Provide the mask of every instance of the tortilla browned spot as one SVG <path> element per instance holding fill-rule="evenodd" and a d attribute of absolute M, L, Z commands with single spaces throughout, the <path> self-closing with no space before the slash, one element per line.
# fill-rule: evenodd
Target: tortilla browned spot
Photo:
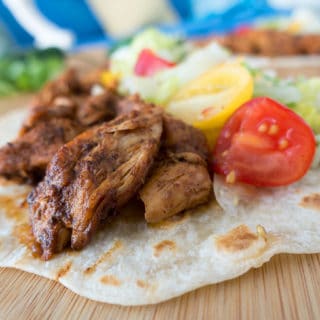
<path fill-rule="evenodd" d="M 5 212 L 7 218 L 10 219 L 14 220 L 18 222 L 23 222 L 28 219 L 26 218 L 28 217 L 26 209 L 26 203 L 25 201 L 27 194 L 22 194 L 24 195 L 18 195 L 17 197 L 9 196 L 5 196 L 1 195 L 0 198 L 0 206 Z"/>
<path fill-rule="evenodd" d="M 34 258 L 40 258 L 41 256 L 41 248 L 39 244 L 35 241 L 32 231 L 32 227 L 27 223 L 22 223 L 24 224 L 19 224 L 14 227 L 12 233 L 13 236 L 18 239 L 19 243 L 24 245 L 27 247 L 28 251 L 26 252 L 26 256 L 27 256 L 31 253 Z"/>
<path fill-rule="evenodd" d="M 239 226 L 231 230 L 227 233 L 218 237 L 216 240 L 216 242 L 218 249 L 232 252 L 244 250 L 248 248 L 252 245 L 252 243 L 258 240 L 258 236 L 250 231 L 250 229 L 245 225 L 239 225 Z"/>
<path fill-rule="evenodd" d="M 116 251 L 122 248 L 123 245 L 121 241 L 120 240 L 116 240 L 111 248 L 106 252 L 99 257 L 92 265 L 88 267 L 84 270 L 84 274 L 91 274 L 95 272 L 97 268 L 98 265 L 104 261 L 111 258 L 115 251 Z"/>
<path fill-rule="evenodd" d="M 303 207 L 311 209 L 320 210 L 320 194 L 315 193 L 304 197 L 303 198 L 300 203 L 299 205 Z"/>
<path fill-rule="evenodd" d="M 141 288 L 147 288 L 149 286 L 148 283 L 142 280 L 138 279 L 136 282 L 137 286 Z"/>
<path fill-rule="evenodd" d="M 119 279 L 112 275 L 106 275 L 102 277 L 101 278 L 100 280 L 103 284 L 108 285 L 117 286 L 121 285 L 121 281 Z"/>
<path fill-rule="evenodd" d="M 56 281 L 57 280 L 62 277 L 66 275 L 69 272 L 72 265 L 72 262 L 70 261 L 68 261 L 63 267 L 59 269 L 55 277 Z"/>
<path fill-rule="evenodd" d="M 0 177 L 0 185 L 4 187 L 6 187 L 15 186 L 17 183 L 11 180 L 6 179 L 2 177 Z"/>
<path fill-rule="evenodd" d="M 176 247 L 176 243 L 170 240 L 163 240 L 154 246 L 154 256 L 159 257 L 163 250 L 167 249 L 170 250 L 174 250 Z"/>

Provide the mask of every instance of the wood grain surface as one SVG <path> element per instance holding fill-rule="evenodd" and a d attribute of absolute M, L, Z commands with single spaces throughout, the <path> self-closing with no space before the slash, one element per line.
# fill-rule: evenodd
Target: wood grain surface
<path fill-rule="evenodd" d="M 261 268 L 253 270 L 239 278 L 215 285 L 205 287 L 160 304 L 140 307 L 123 307 L 95 302 L 79 296 L 73 293 L 58 283 L 37 276 L 13 269 L 0 269 L 0 319 L 14 320 L 19 319 L 139 319 L 147 320 L 196 319 L 313 319 L 319 319 L 320 309 L 319 297 L 320 287 L 320 254 L 315 255 L 281 255 L 275 257 Z"/>
<path fill-rule="evenodd" d="M 283 255 L 277 256 L 260 268 L 252 270 L 241 277 L 215 285 L 205 287 L 160 304 L 140 307 L 123 307 L 95 302 L 79 296 L 64 287 L 59 283 L 17 270 L 0 268 L 0 320 L 33 319 L 140 319 L 170 320 L 175 319 L 320 319 L 320 254 L 314 255 Z M 30 96 L 0 100 L 0 115 L 7 110 L 16 108 L 27 103 Z M 85 55 L 80 62 L 73 58 L 72 65 L 80 65 L 93 60 Z M 319 67 L 307 69 L 304 73 L 310 75 L 320 73 Z M 298 73 L 296 68 L 293 73 Z M 291 72 L 280 72 L 287 74 Z"/>

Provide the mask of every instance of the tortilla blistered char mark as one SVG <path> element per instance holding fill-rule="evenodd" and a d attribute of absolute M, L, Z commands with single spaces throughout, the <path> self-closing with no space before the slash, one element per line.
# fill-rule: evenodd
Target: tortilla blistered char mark
<path fill-rule="evenodd" d="M 65 263 L 58 271 L 55 277 L 55 280 L 57 280 L 65 276 L 70 270 L 72 266 L 72 262 L 70 261 L 69 261 Z"/>
<path fill-rule="evenodd" d="M 42 247 L 44 259 L 50 259 L 55 252 L 60 252 L 70 241 L 72 249 L 81 249 L 88 243 L 98 228 L 114 215 L 115 211 L 121 207 L 132 198 L 143 184 L 159 148 L 162 129 L 162 110 L 158 108 L 151 108 L 142 112 L 134 111 L 119 117 L 113 121 L 101 125 L 86 131 L 62 147 L 55 155 L 49 164 L 45 178 L 33 191 L 29 197 L 30 219 L 35 237 Z"/>
<path fill-rule="evenodd" d="M 116 240 L 112 246 L 104 253 L 92 264 L 89 266 L 84 270 L 84 274 L 87 275 L 94 273 L 99 265 L 107 260 L 111 260 L 116 252 L 123 248 L 123 244 L 120 240 Z"/>
<path fill-rule="evenodd" d="M 141 288 L 147 288 L 149 285 L 147 282 L 140 279 L 139 278 L 136 282 L 136 285 Z"/>
<path fill-rule="evenodd" d="M 239 252 L 245 250 L 249 248 L 256 242 L 261 238 L 263 238 L 265 242 L 267 241 L 265 229 L 261 226 L 257 226 L 257 233 L 252 233 L 247 225 L 239 225 L 239 226 L 231 230 L 225 234 L 218 237 L 215 241 L 218 249 L 229 252 Z"/>
<path fill-rule="evenodd" d="M 106 285 L 116 286 L 120 286 L 122 283 L 116 276 L 112 275 L 106 275 L 100 278 L 100 282 Z"/>
<path fill-rule="evenodd" d="M 320 211 L 320 194 L 314 193 L 303 197 L 299 205 L 305 208 L 314 209 Z"/>
<path fill-rule="evenodd" d="M 168 250 L 172 251 L 176 249 L 176 244 L 174 241 L 170 240 L 162 240 L 162 241 L 158 243 L 153 246 L 154 250 L 153 254 L 155 257 L 159 257 L 162 253 L 164 250 Z"/>

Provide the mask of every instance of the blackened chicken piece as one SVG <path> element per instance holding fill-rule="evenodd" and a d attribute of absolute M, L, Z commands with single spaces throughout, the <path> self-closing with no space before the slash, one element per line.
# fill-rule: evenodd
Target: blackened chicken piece
<path fill-rule="evenodd" d="M 180 120 L 168 115 L 164 115 L 163 120 L 163 151 L 166 153 L 173 153 L 177 154 L 184 153 L 193 153 L 197 154 L 207 162 L 209 158 L 209 149 L 207 141 L 205 136 L 200 130 L 193 127 Z"/>
<path fill-rule="evenodd" d="M 234 52 L 258 55 L 273 56 L 282 56 L 306 54 L 320 54 L 320 35 L 314 34 L 308 34 L 302 35 L 292 34 L 286 31 L 262 29 L 252 29 L 246 31 L 240 35 L 236 33 L 231 33 L 221 37 L 217 37 L 216 40 L 222 45 Z"/>
<path fill-rule="evenodd" d="M 84 93 L 89 94 L 88 88 L 82 86 L 81 79 L 75 69 L 69 69 L 64 73 L 57 79 L 53 81 L 48 82 L 42 89 L 35 97 L 31 105 L 40 106 L 46 106 L 50 105 L 56 97 L 61 96 L 69 96 L 72 94 L 77 94 Z"/>
<path fill-rule="evenodd" d="M 40 123 L 31 129 L 19 138 L 12 142 L 7 144 L 0 149 L 0 174 L 8 179 L 14 179 L 20 182 L 24 182 L 33 184 L 41 180 L 45 173 L 46 168 L 53 155 L 62 145 L 76 136 L 82 131 L 82 127 L 78 125 L 78 123 L 70 119 L 60 118 L 54 118 Z"/>
<path fill-rule="evenodd" d="M 110 90 L 107 90 L 102 93 L 98 95 L 90 96 L 86 97 L 85 101 L 80 101 L 77 110 L 77 114 L 76 116 L 78 121 L 84 126 L 88 127 L 96 124 L 101 122 L 113 119 L 116 115 L 116 106 L 119 99 L 116 93 Z"/>
<path fill-rule="evenodd" d="M 141 100 L 140 96 L 137 94 L 136 94 L 120 99 L 116 105 L 116 111 L 117 115 L 125 114 L 130 112 L 133 111 L 142 111 L 143 109 L 153 107 L 153 105 L 145 102 Z"/>
<path fill-rule="evenodd" d="M 116 210 L 126 204 L 141 188 L 158 152 L 162 130 L 162 109 L 153 108 L 141 112 L 135 111 L 118 117 L 112 121 L 93 128 L 86 131 L 62 147 L 55 155 L 49 165 L 44 180 L 33 190 L 28 199 L 30 211 L 30 220 L 36 241 L 40 243 L 43 251 L 42 257 L 47 260 L 51 258 L 52 254 L 61 251 L 69 242 L 72 249 L 81 249 L 88 243 L 98 228 L 112 216 Z"/>
<path fill-rule="evenodd" d="M 179 120 L 167 115 L 163 115 L 163 133 L 161 145 L 161 149 L 151 174 L 148 178 L 146 183 L 139 192 L 140 197 L 145 206 L 145 217 L 147 222 L 157 222 L 188 209 L 195 207 L 208 201 L 212 193 L 212 182 L 208 170 L 209 148 L 205 137 L 201 131 Z M 139 96 L 135 95 L 128 98 L 124 98 L 117 105 L 117 113 L 124 114 L 133 110 L 143 110 L 146 104 L 142 104 Z"/>
<path fill-rule="evenodd" d="M 156 163 L 149 178 L 146 183 L 139 192 L 141 199 L 145 206 L 145 218 L 147 222 L 157 222 L 181 212 L 207 202 L 212 194 L 212 183 L 208 169 L 208 159 L 209 153 L 206 139 L 202 132 L 197 129 L 169 116 L 164 116 L 163 121 L 163 135 L 162 147 Z"/>
<path fill-rule="evenodd" d="M 119 96 L 112 90 L 107 90 L 96 96 L 86 95 L 81 90 L 80 82 L 76 75 L 73 71 L 67 73 L 59 79 L 53 82 L 52 85 L 47 85 L 39 96 L 38 100 L 30 109 L 28 117 L 24 122 L 17 139 L 0 149 L 0 175 L 10 179 L 32 183 L 36 183 L 42 179 L 47 165 L 55 153 L 60 147 L 91 126 L 106 121 L 113 119 L 116 113 L 116 104 Z M 49 104 L 38 104 L 40 102 Z"/>
<path fill-rule="evenodd" d="M 153 171 L 151 176 L 143 187 L 140 192 L 140 196 L 145 206 L 145 218 L 147 222 L 152 223 L 161 221 L 185 210 L 193 208 L 208 201 L 212 192 L 212 182 L 205 162 L 198 154 L 189 153 L 173 155 L 158 162 Z"/>
<path fill-rule="evenodd" d="M 33 129 L 38 125 L 51 119 L 63 118 L 64 119 L 74 119 L 76 110 L 76 103 L 72 98 L 64 96 L 58 96 L 53 99 L 50 105 L 32 105 L 29 109 L 28 115 L 27 116 L 23 123 L 18 136 L 21 137 L 29 131 Z"/>
<path fill-rule="evenodd" d="M 318 34 L 303 34 L 305 35 L 301 35 L 297 36 L 297 45 L 300 54 L 311 54 L 309 55 L 316 54 L 320 54 L 320 35 Z"/>
<path fill-rule="evenodd" d="M 84 84 L 75 70 L 71 69 L 66 72 L 58 79 L 47 84 L 38 94 L 32 104 L 27 117 L 20 131 L 20 135 L 23 135 L 28 129 L 32 128 L 41 121 L 53 118 L 70 118 L 77 121 L 84 126 L 89 126 L 104 121 L 112 119 L 116 114 L 116 105 L 119 98 L 117 94 L 114 90 L 104 88 L 100 95 L 91 95 L 88 82 Z"/>

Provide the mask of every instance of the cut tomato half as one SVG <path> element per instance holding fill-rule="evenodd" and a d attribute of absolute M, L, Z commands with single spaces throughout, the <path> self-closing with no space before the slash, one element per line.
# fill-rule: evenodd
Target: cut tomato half
<path fill-rule="evenodd" d="M 314 157 L 316 144 L 314 135 L 312 130 L 301 117 L 288 108 L 269 98 L 262 97 L 253 99 L 239 108 L 227 122 L 223 128 L 219 136 L 213 153 L 214 159 L 214 172 L 225 175 L 227 182 L 232 182 L 239 181 L 258 186 L 278 186 L 290 184 L 298 180 L 306 173 L 310 166 Z"/>

